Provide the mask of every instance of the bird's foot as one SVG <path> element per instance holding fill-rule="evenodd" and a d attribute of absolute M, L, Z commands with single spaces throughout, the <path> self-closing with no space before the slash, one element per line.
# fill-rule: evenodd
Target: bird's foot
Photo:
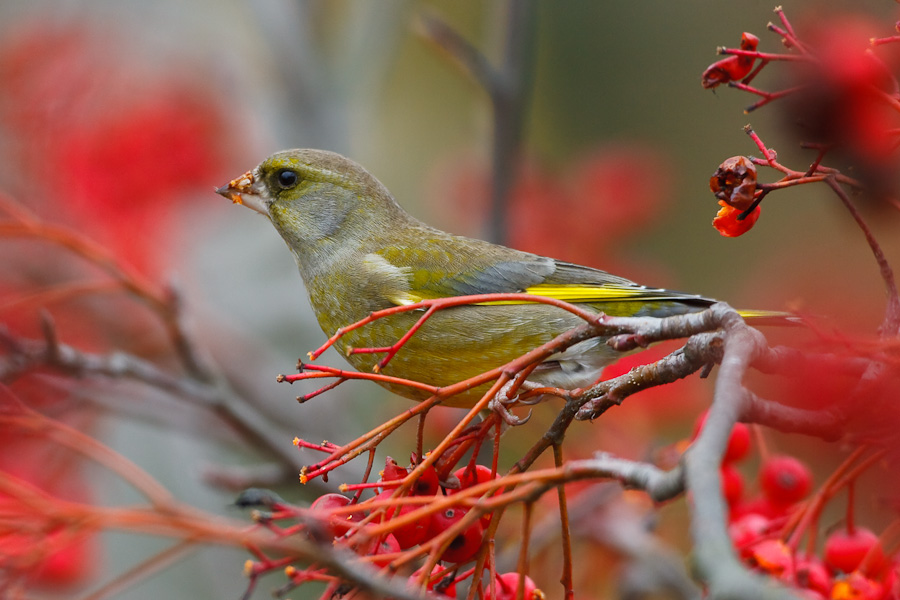
<path fill-rule="evenodd" d="M 532 410 L 528 411 L 527 415 L 523 417 L 519 417 L 510 412 L 509 408 L 518 405 L 533 405 L 540 401 L 540 397 L 532 398 L 525 400 L 520 400 L 519 395 L 524 392 L 534 389 L 540 386 L 527 381 L 523 382 L 517 386 L 516 395 L 509 396 L 515 382 L 511 381 L 505 384 L 488 404 L 488 408 L 496 413 L 507 425 L 512 426 L 522 425 L 528 422 L 532 415 Z"/>

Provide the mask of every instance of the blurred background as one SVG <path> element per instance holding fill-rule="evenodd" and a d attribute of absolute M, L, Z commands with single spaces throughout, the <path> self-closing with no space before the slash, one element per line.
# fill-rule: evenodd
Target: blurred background
<path fill-rule="evenodd" d="M 438 228 L 487 238 L 493 118 L 488 95 L 415 28 L 424 13 L 437 15 L 500 65 L 508 33 L 507 3 L 400 1 L 75 1 L 3 0 L 0 13 L 0 188 L 41 218 L 83 231 L 151 280 L 176 283 L 198 337 L 233 383 L 272 424 L 273 442 L 288 447 L 294 434 L 314 441 L 351 439 L 406 406 L 374 386 L 349 384 L 300 407 L 293 398 L 305 389 L 276 384 L 274 378 L 323 341 L 290 255 L 271 226 L 260 216 L 224 200 L 212 191 L 283 147 L 317 147 L 345 153 L 374 173 L 412 214 Z M 729 155 L 757 153 L 740 128 L 749 121 L 784 163 L 803 170 L 813 157 L 794 148 L 777 107 L 741 114 L 754 99 L 731 90 L 703 91 L 699 77 L 719 46 L 737 46 L 743 30 L 759 34 L 762 51 L 780 52 L 779 39 L 764 30 L 774 7 L 768 0 L 644 2 L 537 2 L 535 33 L 529 38 L 521 168 L 513 186 L 504 241 L 516 247 L 594 266 L 646 283 L 709 295 L 742 307 L 801 310 L 832 316 L 842 326 L 874 331 L 883 311 L 880 279 L 864 241 L 837 201 L 815 187 L 778 194 L 750 235 L 724 239 L 709 225 L 718 208 L 708 186 L 711 173 Z M 210 474 L 238 464 L 265 471 L 266 456 L 254 456 L 195 410 L 174 425 L 165 413 L 179 402 L 145 390 L 87 383 L 74 390 L 51 375 L 21 394 L 52 404 L 63 393 L 85 401 L 77 411 L 59 410 L 164 482 L 179 498 L 210 512 L 244 518 L 232 505 L 233 491 L 204 483 Z M 642 405 L 640 397 L 596 422 L 573 428 L 575 455 L 606 449 L 637 458 L 685 435 L 709 395 L 705 382 L 684 382 L 676 404 L 671 393 Z M 168 345 L 149 316 L 121 298 L 100 296 L 47 307 L 63 341 L 99 352 L 118 348 L 167 364 Z M 117 595 L 132 600 L 163 597 L 238 598 L 243 589 L 243 551 L 202 551 Z M 165 544 L 160 540 L 110 533 L 80 549 L 56 578 L 42 582 L 44 595 L 67 597 L 92 574 L 119 574 Z M 1 459 L 62 495 L 113 504 L 128 502 L 133 492 L 61 461 L 49 482 L 46 459 L 30 440 L 7 440 Z M 77 279 L 85 272 L 35 241 L 4 240 L 0 290 L 7 301 L 49 281 Z M 784 9 L 797 25 L 846 9 L 869 16 L 880 35 L 891 35 L 897 7 L 886 0 L 849 0 L 845 2 L 787 1 Z M 38 332 L 37 305 L 6 303 L 0 319 L 15 333 L 27 336 Z M 895 216 L 870 207 L 867 214 L 890 257 L 898 257 Z M 295 485 L 278 488 L 294 502 L 319 492 Z M 778 76 L 765 72 L 756 85 L 777 90 Z M 456 412 L 446 408 L 442 418 L 452 425 Z M 552 407 L 537 414 L 549 423 Z"/>

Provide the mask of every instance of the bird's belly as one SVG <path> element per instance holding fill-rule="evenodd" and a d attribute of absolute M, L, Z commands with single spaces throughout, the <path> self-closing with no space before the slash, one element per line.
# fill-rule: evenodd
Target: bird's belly
<path fill-rule="evenodd" d="M 437 312 L 410 338 L 382 371 L 386 375 L 412 380 L 439 387 L 446 387 L 504 365 L 525 353 L 551 340 L 558 335 L 581 324 L 582 320 L 560 309 L 541 305 L 495 305 L 460 307 Z M 614 352 L 600 339 L 592 339 L 575 345 L 566 352 L 552 356 L 534 372 L 530 380 L 548 386 L 570 388 L 588 386 L 598 378 L 603 367 L 615 360 Z M 381 320 L 349 333 L 342 340 L 345 353 L 348 346 L 357 349 L 389 346 L 401 338 L 424 313 L 418 312 L 400 314 Z M 451 406 L 470 406 L 483 396 L 490 384 L 485 384 L 449 398 L 444 404 Z M 357 370 L 370 372 L 384 354 L 357 353 L 348 355 L 348 360 Z M 426 392 L 398 385 L 385 385 L 393 391 L 408 398 L 422 400 L 430 395 Z"/>

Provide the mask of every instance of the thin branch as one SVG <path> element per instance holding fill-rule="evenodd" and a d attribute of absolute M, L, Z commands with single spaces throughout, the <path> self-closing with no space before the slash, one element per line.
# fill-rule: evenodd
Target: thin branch
<path fill-rule="evenodd" d="M 68 376 L 77 378 L 94 377 L 136 381 L 193 403 L 213 412 L 234 428 L 252 447 L 267 451 L 285 464 L 299 469 L 299 459 L 287 444 L 282 444 L 273 439 L 271 424 L 227 388 L 220 384 L 207 384 L 188 377 L 179 377 L 164 371 L 152 363 L 130 354 L 118 351 L 103 355 L 84 352 L 58 341 L 52 323 L 45 320 L 44 326 L 46 339 L 42 341 L 15 337 L 0 326 L 0 343 L 8 349 L 8 355 L 0 359 L 0 381 L 10 381 L 40 367 L 50 367 Z"/>
<path fill-rule="evenodd" d="M 878 242 L 849 197 L 834 178 L 828 178 L 826 181 L 850 213 L 863 233 L 878 265 L 887 295 L 887 305 L 881 331 L 883 337 L 896 337 L 900 328 L 900 299 L 893 271 Z"/>

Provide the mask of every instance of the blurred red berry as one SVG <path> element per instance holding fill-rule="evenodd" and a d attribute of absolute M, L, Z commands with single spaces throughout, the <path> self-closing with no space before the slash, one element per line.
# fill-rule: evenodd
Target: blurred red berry
<path fill-rule="evenodd" d="M 0 534 L 0 554 L 3 558 L 3 567 L 25 577 L 30 585 L 38 588 L 53 589 L 63 589 L 83 584 L 97 572 L 99 552 L 96 536 L 92 534 L 77 534 L 63 528 L 48 533 L 41 530 L 42 524 L 35 524 L 34 532 L 16 531 L 6 531 Z M 15 501 L 0 500 L 0 510 L 7 514 L 17 514 L 17 510 L 9 511 L 14 508 Z"/>
<path fill-rule="evenodd" d="M 749 451 L 751 444 L 751 435 L 749 427 L 745 424 L 741 423 L 736 423 L 733 428 L 723 460 L 723 462 L 728 463 L 739 461 L 746 457 Z"/>
<path fill-rule="evenodd" d="M 880 583 L 858 572 L 854 572 L 849 574 L 845 577 L 835 582 L 831 590 L 831 600 L 884 600 L 886 591 Z"/>
<path fill-rule="evenodd" d="M 97 565 L 93 562 L 99 559 L 100 550 L 97 546 L 97 540 L 92 534 L 72 535 L 69 531 L 60 530 L 50 534 L 42 542 L 52 549 L 30 576 L 31 580 L 42 586 L 55 588 L 72 586 L 83 583 L 97 570 Z"/>
<path fill-rule="evenodd" d="M 776 504 L 785 505 L 793 504 L 803 499 L 808 494 L 812 487 L 812 474 L 810 470 L 802 461 L 790 456 L 772 456 L 765 461 L 760 470 L 760 485 L 766 497 Z"/>
<path fill-rule="evenodd" d="M 610 239 L 603 240 L 607 245 L 646 228 L 647 224 L 658 218 L 666 200 L 671 194 L 670 189 L 672 176 L 668 161 L 657 151 L 650 147 L 634 144 L 617 144 L 614 148 L 597 150 L 575 162 L 568 177 L 568 193 L 571 198 L 572 212 L 568 220 L 570 226 L 575 227 L 580 240 L 568 240 L 571 247 L 595 236 L 596 227 L 601 225 L 605 232 L 612 232 Z"/>
<path fill-rule="evenodd" d="M 756 514 L 772 520 L 783 518 L 791 513 L 791 505 L 776 504 L 763 495 L 745 500 L 731 507 L 731 514 L 733 519 L 737 519 L 749 514 Z"/>
<path fill-rule="evenodd" d="M 871 552 L 872 556 L 867 560 L 870 568 L 866 571 L 876 573 L 882 569 L 885 564 L 885 559 L 877 535 L 870 530 L 862 527 L 856 527 L 853 532 L 842 530 L 831 533 L 827 538 L 824 545 L 823 558 L 826 565 L 835 573 L 850 573 L 860 568 L 864 558 Z"/>
<path fill-rule="evenodd" d="M 751 443 L 751 435 L 749 427 L 745 424 L 741 423 L 736 423 L 733 427 L 723 459 L 723 463 L 729 463 L 739 461 L 746 457 L 749 451 Z M 708 415 L 708 411 L 703 411 L 699 416 L 695 422 L 694 428 L 691 436 L 691 440 L 696 439 L 705 424 Z"/>
<path fill-rule="evenodd" d="M 898 151 L 896 130 L 900 125 L 900 119 L 894 107 L 898 84 L 891 71 L 896 69 L 896 63 L 891 68 L 883 63 L 881 55 L 896 62 L 897 55 L 894 45 L 882 46 L 874 53 L 870 40 L 881 28 L 878 23 L 869 22 L 857 16 L 845 14 L 835 18 L 816 19 L 804 34 L 807 47 L 813 49 L 815 60 L 799 62 L 786 66 L 788 85 L 796 90 L 778 104 L 787 112 L 787 121 L 796 125 L 804 141 L 830 148 L 831 158 L 854 168 L 854 177 L 864 180 L 867 188 L 889 193 L 896 193 L 895 168 Z"/>
<path fill-rule="evenodd" d="M 54 514 L 49 514 L 19 497 L 0 493 L 0 568 L 0 573 L 18 573 L 25 576 L 30 585 L 37 588 L 60 589 L 84 584 L 98 573 L 101 552 L 96 531 L 89 526 L 81 528 L 63 526 L 64 518 L 56 523 Z M 91 504 L 94 494 L 87 481 L 81 459 L 60 445 L 47 443 L 47 439 L 19 433 L 14 428 L 6 428 L 0 435 L 0 479 L 22 480 L 24 485 L 34 486 L 36 493 L 45 494 L 48 503 L 52 497 L 71 502 Z M 90 430 L 90 420 L 84 418 L 78 426 Z M 48 394 L 45 388 L 42 395 Z"/>
<path fill-rule="evenodd" d="M 426 586 L 427 590 L 452 598 L 456 598 L 456 585 L 454 579 L 455 571 L 435 565 L 432 569 L 429 579 L 433 579 L 437 575 L 443 575 L 436 581 L 430 581 Z M 419 577 L 422 573 L 422 567 L 413 573 L 413 577 Z"/>
<path fill-rule="evenodd" d="M 754 513 L 750 513 L 737 519 L 730 524 L 728 530 L 729 535 L 735 548 L 743 558 L 748 558 L 751 554 L 751 549 L 769 530 L 771 526 L 771 520 L 761 515 Z"/>
<path fill-rule="evenodd" d="M 518 572 L 507 572 L 509 573 L 498 574 L 495 582 L 496 596 L 491 596 L 489 587 L 487 597 L 490 600 L 514 600 L 518 597 L 517 592 L 520 580 L 523 580 L 523 596 L 525 600 L 542 600 L 546 597 L 541 590 L 539 590 L 533 580 L 527 576 L 522 577 Z"/>
<path fill-rule="evenodd" d="M 392 534 L 388 534 L 378 541 L 373 543 L 368 547 L 367 551 L 360 554 L 372 556 L 384 556 L 384 558 L 379 558 L 372 561 L 375 566 L 382 567 L 386 567 L 393 559 L 386 556 L 400 552 L 401 549 L 398 542 Z"/>
<path fill-rule="evenodd" d="M 215 146 L 221 124 L 208 105 L 189 90 L 178 90 L 161 84 L 159 93 L 140 102 L 127 105 L 79 128 L 67 128 L 58 141 L 59 154 L 54 160 L 55 174 L 61 179 L 65 200 L 61 208 L 99 241 L 115 249 L 126 262 L 146 269 L 162 265 L 170 257 L 153 232 L 167 225 L 179 200 L 197 190 L 201 182 L 213 180 L 221 171 L 219 153 Z"/>
<path fill-rule="evenodd" d="M 740 501 L 743 495 L 744 487 L 744 480 L 743 476 L 733 465 L 727 464 L 723 464 L 720 471 L 722 480 L 722 492 L 725 499 L 729 506 L 734 506 Z"/>
<path fill-rule="evenodd" d="M 461 563 L 472 559 L 481 547 L 483 535 L 483 528 L 480 520 L 477 520 L 462 531 L 452 540 L 442 555 L 440 560 L 448 562 Z M 467 514 L 468 508 L 455 507 L 446 509 L 435 514 L 432 518 L 430 536 L 436 536 L 453 526 Z"/>
<path fill-rule="evenodd" d="M 508 200 L 507 243 L 514 247 L 583 264 L 609 263 L 610 249 L 627 236 L 644 229 L 649 222 L 658 218 L 665 200 L 671 196 L 671 168 L 662 155 L 653 148 L 636 144 L 629 145 L 617 144 L 614 148 L 597 150 L 576 160 L 570 171 L 559 174 L 549 172 L 533 161 L 521 163 Z M 433 188 L 442 194 L 435 205 L 443 209 L 453 208 L 453 213 L 441 216 L 457 231 L 474 235 L 482 234 L 490 199 L 490 177 L 485 165 L 467 158 L 451 161 L 435 170 Z M 599 226 L 605 235 L 596 235 Z"/>
<path fill-rule="evenodd" d="M 733 518 L 737 519 L 744 515 L 752 514 L 761 515 L 769 519 L 782 519 L 792 513 L 794 507 L 789 504 L 776 504 L 763 495 L 745 500 L 731 507 L 731 513 Z"/>
<path fill-rule="evenodd" d="M 73 23 L 65 26 L 22 27 L 0 46 L 0 87 L 17 91 L 0 99 L 0 137 L 16 141 L 2 146 L 3 159 L 19 165 L 19 171 L 11 181 L 0 181 L 5 189 L 27 194 L 29 204 L 43 204 L 45 209 L 116 252 L 123 261 L 148 272 L 162 268 L 177 249 L 167 237 L 167 228 L 178 225 L 177 215 L 191 204 L 183 201 L 189 196 L 202 200 L 227 170 L 225 157 L 234 145 L 224 142 L 229 132 L 219 95 L 201 84 L 188 59 L 164 76 L 133 55 L 112 51 L 118 42 L 105 32 L 94 30 L 85 24 Z M 43 185 L 21 189 L 22 182 L 40 179 Z"/>
<path fill-rule="evenodd" d="M 794 557 L 789 547 L 782 541 L 778 539 L 769 539 L 757 543 L 750 548 L 748 562 L 758 570 L 766 573 L 773 577 L 789 581 L 794 581 Z"/>
<path fill-rule="evenodd" d="M 797 556 L 795 566 L 797 584 L 804 588 L 808 588 L 826 596 L 830 593 L 832 587 L 832 583 L 830 575 L 823 562 L 817 556 Z"/>
<path fill-rule="evenodd" d="M 757 206 L 743 219 L 737 218 L 744 212 L 730 206 L 720 199 L 719 204 L 722 208 L 718 212 L 712 223 L 715 229 L 722 235 L 726 237 L 739 237 L 748 231 L 754 226 L 760 215 L 761 211 L 761 207 Z"/>
<path fill-rule="evenodd" d="M 577 258 L 570 255 L 566 238 L 578 237 L 582 245 L 592 243 L 570 229 L 573 208 L 569 198 L 557 179 L 548 173 L 534 165 L 524 165 L 520 170 L 520 175 L 510 193 L 508 219 L 508 240 L 511 246 L 550 256 L 561 256 L 573 261 Z M 565 236 L 552 235 L 553 231 L 569 231 L 571 235 Z"/>

